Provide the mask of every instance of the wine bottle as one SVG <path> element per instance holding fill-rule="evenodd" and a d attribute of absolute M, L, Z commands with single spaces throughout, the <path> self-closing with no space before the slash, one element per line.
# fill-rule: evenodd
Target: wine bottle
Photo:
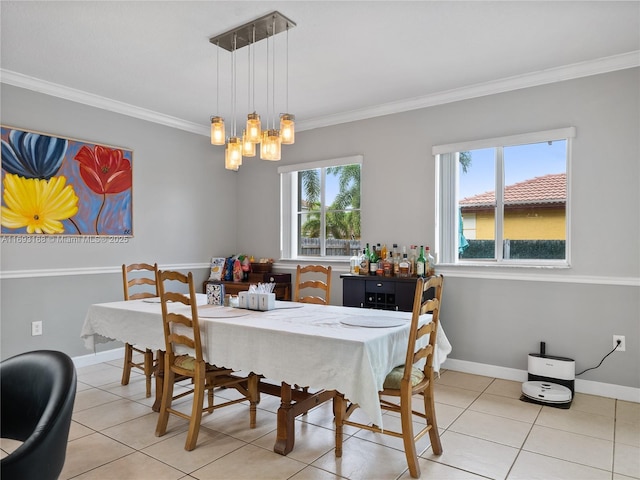
<path fill-rule="evenodd" d="M 427 268 L 427 260 L 425 256 L 424 246 L 420 245 L 420 251 L 419 255 L 416 260 L 416 276 L 424 278 L 426 276 Z"/>
<path fill-rule="evenodd" d="M 379 257 L 374 244 L 370 253 L 369 262 L 369 274 L 372 275 L 376 275 L 378 268 Z"/>

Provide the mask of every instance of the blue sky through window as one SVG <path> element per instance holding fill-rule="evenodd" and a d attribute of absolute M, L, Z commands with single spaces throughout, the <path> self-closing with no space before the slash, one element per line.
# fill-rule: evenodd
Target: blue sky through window
<path fill-rule="evenodd" d="M 543 175 L 566 172 L 566 140 L 557 140 L 550 143 L 546 142 L 532 144 L 504 147 L 504 162 L 505 184 L 507 186 Z M 461 168 L 459 175 L 459 195 L 460 199 L 495 190 L 495 148 L 471 150 L 471 163 L 467 173 L 463 173 Z"/>

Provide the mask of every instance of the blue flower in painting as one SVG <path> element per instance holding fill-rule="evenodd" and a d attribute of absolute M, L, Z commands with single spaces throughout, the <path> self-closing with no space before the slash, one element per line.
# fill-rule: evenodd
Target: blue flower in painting
<path fill-rule="evenodd" d="M 44 135 L 16 130 L 10 130 L 8 141 L 2 140 L 1 150 L 2 156 L 2 167 L 6 172 L 26 178 L 35 178 L 48 180 L 57 173 L 60 168 L 66 152 L 68 144 L 68 140 Z"/>

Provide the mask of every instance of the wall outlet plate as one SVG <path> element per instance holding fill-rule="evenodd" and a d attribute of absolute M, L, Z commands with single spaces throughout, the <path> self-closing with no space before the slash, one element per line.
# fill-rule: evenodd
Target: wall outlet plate
<path fill-rule="evenodd" d="M 616 348 L 616 351 L 622 352 L 626 351 L 626 347 L 625 336 L 621 335 L 613 335 L 613 347 Z M 617 344 L 618 340 L 620 340 L 620 344 L 618 346 Z"/>
<path fill-rule="evenodd" d="M 33 336 L 37 336 L 42 335 L 42 321 L 33 321 L 31 324 L 31 335 Z"/>

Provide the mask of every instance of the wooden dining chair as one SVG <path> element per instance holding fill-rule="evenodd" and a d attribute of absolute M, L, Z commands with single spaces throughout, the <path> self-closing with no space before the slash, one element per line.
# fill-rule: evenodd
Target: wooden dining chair
<path fill-rule="evenodd" d="M 294 301 L 297 302 L 329 305 L 330 301 L 331 279 L 331 266 L 326 267 L 321 265 L 309 265 L 302 267 L 297 265 L 296 282 L 294 288 Z"/>
<path fill-rule="evenodd" d="M 158 287 L 160 293 L 166 351 L 164 357 L 164 376 L 162 400 L 155 435 L 162 436 L 166 433 L 169 413 L 190 421 L 184 450 L 190 451 L 195 448 L 203 412 L 211 413 L 213 410 L 245 401 L 250 401 L 250 428 L 256 428 L 256 409 L 259 398 L 259 378 L 254 372 L 245 377 L 234 375 L 231 369 L 215 366 L 204 361 L 195 290 L 192 274 L 185 275 L 179 272 L 169 271 L 158 271 Z M 233 388 L 241 393 L 242 397 L 214 405 L 214 389 L 219 387 Z M 193 393 L 191 415 L 172 408 L 172 401 Z M 192 379 L 192 389 L 173 396 L 175 382 L 186 378 Z M 188 294 L 168 290 L 175 285 L 188 289 Z M 205 390 L 207 394 L 207 406 L 203 407 Z"/>
<path fill-rule="evenodd" d="M 139 263 L 128 265 L 122 265 L 122 275 L 125 301 L 147 298 L 158 297 L 158 293 L 156 277 L 158 269 L 157 264 L 152 265 L 145 263 Z M 121 385 L 126 385 L 130 382 L 131 369 L 135 368 L 140 370 L 144 373 L 146 381 L 146 397 L 151 397 L 151 379 L 156 361 L 153 351 L 149 349 L 142 349 L 125 342 L 125 349 L 123 371 Z M 143 361 L 139 362 L 134 359 L 134 354 L 141 354 L 143 357 Z"/>
<path fill-rule="evenodd" d="M 375 432 L 402 438 L 408 466 L 411 477 L 419 479 L 420 473 L 415 442 L 429 432 L 432 451 L 439 456 L 443 451 L 437 426 L 434 402 L 433 375 L 433 357 L 436 346 L 436 340 L 443 285 L 443 275 L 417 279 L 412 317 L 405 364 L 394 368 L 386 377 L 383 388 L 379 393 L 381 409 L 399 413 L 401 418 L 401 432 L 381 428 L 375 425 L 357 423 L 349 420 L 350 415 L 358 408 L 358 404 L 350 404 L 341 393 L 334 396 L 334 407 L 336 427 L 336 457 L 342 457 L 342 431 L 345 424 Z M 426 425 L 416 434 L 413 430 L 413 415 L 426 419 Z M 422 396 L 424 405 L 424 413 L 413 409 L 412 402 L 414 394 Z M 420 316 L 432 311 L 432 321 L 423 326 L 419 325 Z M 432 299 L 424 300 L 426 292 L 432 288 L 436 289 Z M 428 342 L 418 342 L 424 336 L 428 336 Z M 394 401 L 387 397 L 396 397 Z"/>

